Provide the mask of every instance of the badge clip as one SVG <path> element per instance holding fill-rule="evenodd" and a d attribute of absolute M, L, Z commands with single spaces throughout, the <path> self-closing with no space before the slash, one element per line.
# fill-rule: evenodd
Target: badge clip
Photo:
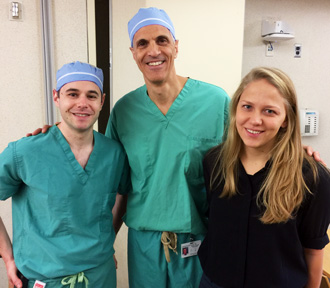
<path fill-rule="evenodd" d="M 46 283 L 42 282 L 38 280 L 36 280 L 34 284 L 33 288 L 45 288 L 46 287 Z"/>

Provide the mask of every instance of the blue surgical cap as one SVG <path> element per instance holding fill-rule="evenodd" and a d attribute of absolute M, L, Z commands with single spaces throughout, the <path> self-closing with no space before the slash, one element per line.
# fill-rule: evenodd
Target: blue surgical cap
<path fill-rule="evenodd" d="M 62 86 L 68 83 L 76 81 L 90 81 L 95 83 L 100 89 L 101 93 L 103 93 L 103 74 L 102 70 L 94 66 L 89 64 L 77 61 L 63 65 L 57 72 L 56 75 L 57 84 L 56 87 L 56 91 L 59 91 Z"/>
<path fill-rule="evenodd" d="M 153 7 L 149 7 L 151 8 L 140 8 L 138 12 L 128 23 L 128 30 L 129 36 L 131 43 L 131 47 L 133 47 L 133 39 L 136 32 L 140 29 L 145 26 L 152 25 L 160 25 L 166 27 L 171 33 L 174 39 L 176 39 L 175 36 L 175 32 L 173 24 L 171 20 L 167 14 L 164 10 Z"/>

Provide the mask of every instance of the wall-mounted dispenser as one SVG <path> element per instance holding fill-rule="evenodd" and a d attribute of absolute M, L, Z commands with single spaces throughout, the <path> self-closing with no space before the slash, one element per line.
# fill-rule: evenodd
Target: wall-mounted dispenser
<path fill-rule="evenodd" d="M 269 20 L 266 19 L 262 21 L 262 28 L 261 35 L 263 40 L 269 42 L 275 42 L 292 39 L 294 38 L 293 32 L 289 25 L 283 21 L 279 21 Z"/>

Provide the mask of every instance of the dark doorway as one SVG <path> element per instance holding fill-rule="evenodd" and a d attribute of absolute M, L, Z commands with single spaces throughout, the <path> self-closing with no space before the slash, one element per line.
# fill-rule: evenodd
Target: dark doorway
<path fill-rule="evenodd" d="M 112 97 L 110 97 L 110 81 L 111 77 L 110 54 L 110 14 L 111 0 L 95 0 L 95 15 L 96 37 L 96 65 L 103 70 L 104 76 L 104 85 L 103 89 L 106 94 L 105 102 L 99 117 L 98 124 L 98 131 L 104 135 L 106 128 L 108 120 L 110 113 L 110 107 L 112 107 Z"/>

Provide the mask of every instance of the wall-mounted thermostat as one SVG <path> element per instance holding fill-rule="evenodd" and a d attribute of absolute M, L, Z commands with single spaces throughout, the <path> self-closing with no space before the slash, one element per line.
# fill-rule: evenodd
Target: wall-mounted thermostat
<path fill-rule="evenodd" d="M 304 110 L 300 110 L 300 121 L 301 135 L 304 136 L 314 136 L 318 135 L 319 117 L 319 112 L 315 110 L 311 110 L 305 109 Z"/>

